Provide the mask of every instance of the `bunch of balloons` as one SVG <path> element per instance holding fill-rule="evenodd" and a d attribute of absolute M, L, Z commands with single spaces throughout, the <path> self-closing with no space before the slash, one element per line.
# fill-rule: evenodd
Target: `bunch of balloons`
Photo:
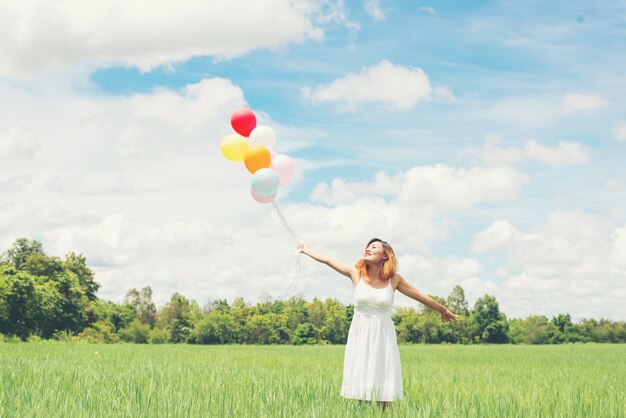
<path fill-rule="evenodd" d="M 221 144 L 221 152 L 229 160 L 236 162 L 243 162 L 247 170 L 252 174 L 251 195 L 257 202 L 264 203 L 272 202 L 276 197 L 279 187 L 288 183 L 292 179 L 294 168 L 293 160 L 285 154 L 277 154 L 272 150 L 276 143 L 276 135 L 273 129 L 268 126 L 256 124 L 256 117 L 250 109 L 240 109 L 233 112 L 231 116 L 231 125 L 235 131 L 222 139 Z"/>

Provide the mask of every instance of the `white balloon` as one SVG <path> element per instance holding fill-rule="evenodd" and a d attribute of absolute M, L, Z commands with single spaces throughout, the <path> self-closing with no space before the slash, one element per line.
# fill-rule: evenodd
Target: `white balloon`
<path fill-rule="evenodd" d="M 274 147 L 276 143 L 276 135 L 274 131 L 271 127 L 264 125 L 260 125 L 255 127 L 252 131 L 249 136 L 249 145 L 260 145 L 270 149 Z"/>

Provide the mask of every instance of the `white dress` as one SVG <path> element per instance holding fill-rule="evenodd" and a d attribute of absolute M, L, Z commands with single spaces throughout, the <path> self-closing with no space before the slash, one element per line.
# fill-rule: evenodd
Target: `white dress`
<path fill-rule="evenodd" d="M 403 394 L 401 364 L 394 324 L 391 318 L 394 295 L 394 291 L 390 279 L 387 287 L 381 289 L 373 288 L 360 278 L 354 290 L 353 302 L 354 306 L 354 314 L 349 331 L 345 350 L 343 380 L 341 395 L 346 398 L 374 401 L 392 401 L 402 399 Z"/>

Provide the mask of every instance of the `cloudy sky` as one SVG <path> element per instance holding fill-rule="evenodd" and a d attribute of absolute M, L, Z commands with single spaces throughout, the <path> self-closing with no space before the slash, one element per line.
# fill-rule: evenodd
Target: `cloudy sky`
<path fill-rule="evenodd" d="M 374 236 L 389 240 L 399 257 L 400 273 L 422 291 L 444 297 L 461 284 L 471 305 L 486 292 L 495 296 L 508 317 L 567 312 L 576 320 L 587 317 L 623 320 L 626 295 L 626 49 L 626 7 L 623 2 L 464 1 L 188 0 L 181 6 L 165 0 L 58 1 L 0 0 L 0 251 L 6 250 L 19 236 L 40 240 L 48 253 L 61 257 L 71 250 L 85 254 L 101 285 L 100 296 L 120 303 L 128 289 L 151 286 L 159 306 L 177 290 L 202 305 L 213 299 L 242 297 L 254 303 L 265 291 L 275 298 L 301 293 L 306 299 L 334 297 L 348 304 L 352 289 L 347 279 L 305 257 L 296 276 L 295 242 L 270 205 L 259 204 L 250 197 L 250 175 L 241 163 L 228 162 L 220 153 L 220 140 L 231 132 L 230 113 L 246 106 L 278 133 L 274 151 L 292 156 L 297 170 L 292 181 L 281 188 L 276 202 L 293 231 L 314 250 L 349 263 L 357 261 L 367 240 Z M 418 307 L 418 303 L 397 293 L 396 305 Z"/>

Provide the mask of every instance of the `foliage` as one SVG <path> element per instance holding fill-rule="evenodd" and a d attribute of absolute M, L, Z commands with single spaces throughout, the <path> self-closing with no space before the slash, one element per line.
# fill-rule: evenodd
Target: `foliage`
<path fill-rule="evenodd" d="M 478 335 L 479 341 L 490 343 L 504 343 L 508 342 L 508 324 L 505 315 L 499 311 L 499 305 L 493 295 L 485 295 L 477 300 L 473 312 L 473 316 L 478 327 Z"/>
<path fill-rule="evenodd" d="M 115 343 L 119 341 L 118 335 L 114 333 L 110 325 L 106 323 L 102 322 L 97 322 L 86 328 L 78 335 L 79 340 L 91 343 Z"/>
<path fill-rule="evenodd" d="M 148 343 L 150 335 L 150 327 L 146 324 L 143 323 L 137 318 L 130 323 L 127 327 L 119 331 L 118 334 L 121 341 L 135 343 L 139 343 L 143 344 Z"/>
<path fill-rule="evenodd" d="M 332 298 L 307 302 L 300 295 L 276 301 L 267 293 L 261 294 L 256 305 L 249 304 L 242 298 L 236 298 L 230 303 L 224 299 L 212 300 L 202 311 L 196 302 L 176 292 L 165 305 L 158 309 L 152 300 L 152 288 L 130 289 L 121 304 L 97 298 L 99 286 L 83 254 L 69 253 L 64 260 L 46 255 L 40 242 L 21 238 L 1 256 L 0 263 L 0 333 L 6 341 L 49 339 L 97 342 L 225 344 L 345 344 L 354 311 L 354 305 L 345 305 Z M 531 315 L 526 318 L 507 319 L 493 295 L 485 295 L 477 300 L 471 310 L 461 286 L 456 286 L 446 299 L 433 295 L 429 296 L 459 315 L 459 321 L 442 323 L 439 313 L 426 307 L 398 309 L 392 316 L 400 343 L 436 344 L 440 343 L 467 344 L 485 343 L 548 344 L 583 342 L 626 343 L 626 323 L 606 320 L 584 319 L 579 323 L 573 323 L 569 314 L 561 313 L 550 319 L 541 315 Z"/>

